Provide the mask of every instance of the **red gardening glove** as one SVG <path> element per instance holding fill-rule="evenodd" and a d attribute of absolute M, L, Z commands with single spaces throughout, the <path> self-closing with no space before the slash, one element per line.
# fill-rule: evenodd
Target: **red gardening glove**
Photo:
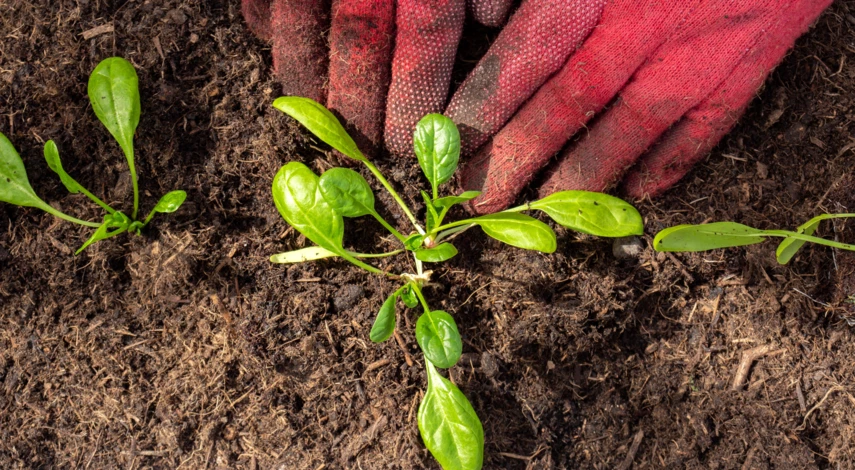
<path fill-rule="evenodd" d="M 472 206 L 476 212 L 491 212 L 506 207 L 543 167 L 595 116 L 580 138 L 560 153 L 558 160 L 549 167 L 541 196 L 563 189 L 583 189 L 601 191 L 623 181 L 625 190 L 633 197 L 658 194 L 682 177 L 695 162 L 702 158 L 734 124 L 776 63 L 832 0 L 674 0 L 653 2 L 642 0 L 609 0 L 593 33 L 555 76 L 540 88 L 464 169 L 463 186 L 484 191 Z M 453 99 L 449 115 L 458 120 Z"/>

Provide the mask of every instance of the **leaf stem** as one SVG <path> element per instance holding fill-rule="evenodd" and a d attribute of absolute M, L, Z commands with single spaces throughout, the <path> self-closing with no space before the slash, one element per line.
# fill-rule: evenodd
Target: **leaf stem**
<path fill-rule="evenodd" d="M 47 204 L 45 206 L 40 208 L 45 211 L 61 219 L 81 225 L 96 228 L 100 227 L 102 225 L 101 223 L 85 221 L 66 214 L 58 210 Z"/>
<path fill-rule="evenodd" d="M 394 236 L 402 243 L 405 241 L 406 237 L 404 236 L 387 222 L 375 211 L 370 214 Z"/>
<path fill-rule="evenodd" d="M 475 219 L 469 218 L 471 219 L 465 219 L 453 222 L 434 228 L 433 233 L 434 233 L 468 224 L 474 225 L 476 224 L 471 221 Z"/>
<path fill-rule="evenodd" d="M 851 251 L 855 251 L 855 245 L 851 244 L 847 244 L 821 238 L 784 230 L 762 230 L 761 235 L 781 237 L 784 238 L 791 238 L 801 240 L 835 248 Z"/>
<path fill-rule="evenodd" d="M 417 283 L 413 282 L 412 285 L 413 290 L 416 294 L 420 301 L 423 307 L 425 313 L 429 313 L 430 309 L 427 303 L 425 298 L 422 293 L 420 287 Z"/>
<path fill-rule="evenodd" d="M 470 224 L 468 225 L 464 225 L 452 228 L 439 233 L 433 242 L 438 243 L 445 238 L 449 236 L 453 236 L 467 230 L 477 224 Z"/>
<path fill-rule="evenodd" d="M 338 255 L 355 265 L 369 272 L 377 274 L 383 274 L 389 277 L 394 278 L 398 278 L 399 276 L 395 274 L 389 273 L 381 270 L 375 267 L 361 261 L 347 251 L 343 250 Z"/>
<path fill-rule="evenodd" d="M 109 213 L 113 214 L 117 211 L 112 208 L 100 199 L 78 183 L 78 189 L 91 200 L 100 206 Z"/>
<path fill-rule="evenodd" d="M 357 258 L 381 258 L 393 256 L 397 254 L 401 253 L 405 251 L 404 249 L 400 249 L 390 252 L 374 254 L 369 254 L 354 252 L 347 251 L 347 253 Z"/>
<path fill-rule="evenodd" d="M 423 235 L 425 233 L 423 228 L 419 225 L 411 211 L 391 185 L 377 168 L 371 162 L 364 158 L 362 161 L 386 189 L 402 209 L 405 213 L 418 232 Z"/>

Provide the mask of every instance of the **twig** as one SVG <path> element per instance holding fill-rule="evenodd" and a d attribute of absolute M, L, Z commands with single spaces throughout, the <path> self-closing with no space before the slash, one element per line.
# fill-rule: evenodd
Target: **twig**
<path fill-rule="evenodd" d="M 803 418 L 803 422 L 801 426 L 796 430 L 802 431 L 806 428 L 806 424 L 808 419 L 810 415 L 824 403 L 830 395 L 832 393 L 836 391 L 840 391 L 844 390 L 844 386 L 837 385 L 830 388 L 819 402 L 810 409 Z"/>
<path fill-rule="evenodd" d="M 644 431 L 640 429 L 635 435 L 629 450 L 624 460 L 617 468 L 617 470 L 628 470 L 632 465 L 636 454 L 639 448 L 641 442 L 644 436 Z"/>
<path fill-rule="evenodd" d="M 732 384 L 731 390 L 738 390 L 744 385 L 752 365 L 756 360 L 768 355 L 776 355 L 785 351 L 785 349 L 780 349 L 772 352 L 772 345 L 763 345 L 744 351 Z"/>
<path fill-rule="evenodd" d="M 394 332 L 394 336 L 397 342 L 405 357 L 405 360 L 408 366 L 413 367 L 413 362 L 412 358 L 406 349 L 405 344 L 403 340 L 400 336 L 397 330 Z"/>

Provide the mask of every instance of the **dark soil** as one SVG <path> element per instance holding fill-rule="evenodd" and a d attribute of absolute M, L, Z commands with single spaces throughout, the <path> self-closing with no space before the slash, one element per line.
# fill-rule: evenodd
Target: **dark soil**
<path fill-rule="evenodd" d="M 285 161 L 299 160 L 320 171 L 336 163 L 306 133 L 269 105 L 279 90 L 270 73 L 269 48 L 246 29 L 237 1 L 129 0 L 124 2 L 35 0 L 0 3 L 0 127 L 20 151 L 36 191 L 49 203 L 91 221 L 101 216 L 82 195 L 69 195 L 40 156 L 44 140 L 56 140 L 68 171 L 96 193 L 127 210 L 131 186 L 119 148 L 92 114 L 85 91 L 88 74 L 103 57 L 120 54 L 134 63 L 140 76 L 143 114 L 136 139 L 143 211 L 168 190 L 186 188 L 189 202 L 176 214 L 157 218 L 143 236 L 120 236 L 71 255 L 90 233 L 35 210 L 0 204 L 0 468 L 229 468 L 322 469 L 437 468 L 419 439 L 414 413 L 426 380 L 413 333 L 415 311 L 402 313 L 400 338 L 376 346 L 367 339 L 373 316 L 394 285 L 341 262 L 327 261 L 289 267 L 269 264 L 268 255 L 305 245 L 273 207 L 268 184 Z M 847 1 L 836 3 L 774 73 L 745 118 L 708 159 L 663 198 L 638 204 L 648 226 L 641 255 L 628 260 L 615 259 L 610 242 L 559 230 L 559 252 L 548 256 L 504 247 L 474 231 L 459 238 L 462 255 L 435 273 L 436 286 L 426 291 L 434 305 L 455 314 L 465 341 L 463 361 L 450 372 L 482 418 L 487 436 L 485 468 L 693 468 L 750 469 L 855 468 L 855 336 L 851 327 L 854 259 L 827 248 L 807 246 L 788 267 L 775 264 L 773 243 L 692 255 L 659 255 L 648 247 L 653 234 L 667 225 L 729 219 L 764 228 L 796 226 L 821 211 L 854 212 L 852 172 L 855 152 L 855 12 Z M 415 165 L 380 160 L 380 166 L 416 206 L 420 179 Z M 348 244 L 373 250 L 390 242 L 375 237 L 372 220 L 349 222 Z M 855 241 L 853 220 L 822 225 L 821 236 Z M 743 356 L 764 349 L 738 387 L 732 386 Z M 88 39 L 81 34 L 104 24 L 115 29 Z M 403 261 L 387 261 L 381 266 L 409 270 Z M 380 199 L 390 218 L 396 213 L 389 200 Z"/>

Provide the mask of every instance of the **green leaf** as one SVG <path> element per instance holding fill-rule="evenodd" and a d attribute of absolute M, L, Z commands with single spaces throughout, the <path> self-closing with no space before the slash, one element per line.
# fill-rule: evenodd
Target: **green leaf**
<path fill-rule="evenodd" d="M 43 209 L 49 205 L 38 197 L 29 183 L 23 162 L 15 148 L 5 135 L 0 132 L 0 201 L 20 206 L 34 207 Z"/>
<path fill-rule="evenodd" d="M 415 250 L 419 248 L 423 242 L 425 235 L 415 233 L 407 237 L 404 241 L 405 248 L 409 250 Z"/>
<path fill-rule="evenodd" d="M 344 229 L 342 216 L 333 210 L 323 197 L 320 190 L 319 177 L 306 166 L 298 162 L 290 162 L 280 168 L 274 178 L 272 188 L 274 202 L 278 210 L 284 219 L 299 232 L 321 247 L 340 255 L 345 254 L 342 246 Z"/>
<path fill-rule="evenodd" d="M 113 237 L 127 231 L 129 227 L 130 219 L 120 212 L 116 212 L 116 213 L 105 216 L 104 221 L 96 230 L 92 235 L 75 253 L 77 256 L 89 246 L 99 241 Z M 119 227 L 113 231 L 108 230 L 111 228 L 115 228 Z"/>
<path fill-rule="evenodd" d="M 501 213 L 490 214 L 468 220 L 465 222 L 479 224 L 487 235 L 509 245 L 525 249 L 540 251 L 546 253 L 553 253 L 557 247 L 557 242 L 555 234 L 549 226 L 531 217 L 517 213 L 499 212 Z"/>
<path fill-rule="evenodd" d="M 448 181 L 453 175 L 458 165 L 460 150 L 460 136 L 457 128 L 452 120 L 440 114 L 428 114 L 417 123 L 414 138 L 414 149 L 420 165 L 424 173 L 434 189 L 434 197 L 436 193 L 436 187 Z"/>
<path fill-rule="evenodd" d="M 407 286 L 401 293 L 401 298 L 404 303 L 408 308 L 412 308 L 416 307 L 419 303 L 417 296 L 414 291 L 414 290 L 411 286 Z"/>
<path fill-rule="evenodd" d="M 462 351 L 462 341 L 453 317 L 444 311 L 436 310 L 423 313 L 416 322 L 416 339 L 426 358 L 439 367 L 445 368 L 452 367 L 460 358 Z"/>
<path fill-rule="evenodd" d="M 57 147 L 54 141 L 50 140 L 45 143 L 44 150 L 44 155 L 50 169 L 56 173 L 60 178 L 63 184 L 70 193 L 77 194 L 83 189 L 81 185 L 63 169 Z"/>
<path fill-rule="evenodd" d="M 426 361 L 428 384 L 427 391 L 419 406 L 418 415 L 418 427 L 425 445 L 444 470 L 479 470 L 483 466 L 484 434 L 482 425 L 472 406 L 458 387 L 442 376 L 429 361 Z"/>
<path fill-rule="evenodd" d="M 324 172 L 320 178 L 320 190 L 325 201 L 338 213 L 346 217 L 357 217 L 374 213 L 374 205 L 375 201 L 373 192 L 367 182 L 360 174 L 353 170 L 345 168 L 334 168 Z"/>
<path fill-rule="evenodd" d="M 544 212 L 561 225 L 576 231 L 602 237 L 623 237 L 633 235 L 641 235 L 643 231 L 643 220 L 638 211 L 630 204 L 618 198 L 603 193 L 573 190 L 557 192 L 540 200 L 530 203 L 527 208 L 540 210 Z"/>
<path fill-rule="evenodd" d="M 329 110 L 319 103 L 309 98 L 293 96 L 278 97 L 273 103 L 273 107 L 281 111 L 295 119 L 321 140 L 348 157 L 360 161 L 368 161 L 339 121 Z"/>
<path fill-rule="evenodd" d="M 128 161 L 132 177 L 136 178 L 134 159 L 133 138 L 140 119 L 140 97 L 138 87 L 138 77 L 132 64 L 121 57 L 112 57 L 103 60 L 96 67 L 90 76 L 88 84 L 88 95 L 94 111 L 98 118 L 118 142 Z"/>
<path fill-rule="evenodd" d="M 417 259 L 424 262 L 443 262 L 455 256 L 459 251 L 450 243 L 446 242 L 432 248 L 424 248 L 415 250 L 414 254 Z"/>
<path fill-rule="evenodd" d="M 395 304 L 400 292 L 400 290 L 394 292 L 385 300 L 378 313 L 370 332 L 369 337 L 372 342 L 378 343 L 386 341 L 393 334 L 395 327 Z"/>
<path fill-rule="evenodd" d="M 161 198 L 155 206 L 153 210 L 154 212 L 163 213 L 171 213 L 176 211 L 184 202 L 187 196 L 186 192 L 182 190 L 174 190 L 162 196 Z"/>
<path fill-rule="evenodd" d="M 270 257 L 270 261 L 274 263 L 281 264 L 299 263 L 304 262 L 339 256 L 337 253 L 318 246 L 313 246 L 306 248 L 275 254 Z"/>
<path fill-rule="evenodd" d="M 657 251 L 670 252 L 691 252 L 704 251 L 721 248 L 742 246 L 765 242 L 764 231 L 733 222 L 716 222 L 707 224 L 695 225 L 679 225 L 662 230 L 654 237 L 654 247 Z"/>
<path fill-rule="evenodd" d="M 434 206 L 441 209 L 446 209 L 451 207 L 457 204 L 471 200 L 479 196 L 482 193 L 479 191 L 466 191 L 457 196 L 448 196 L 437 199 L 433 201 Z"/>

